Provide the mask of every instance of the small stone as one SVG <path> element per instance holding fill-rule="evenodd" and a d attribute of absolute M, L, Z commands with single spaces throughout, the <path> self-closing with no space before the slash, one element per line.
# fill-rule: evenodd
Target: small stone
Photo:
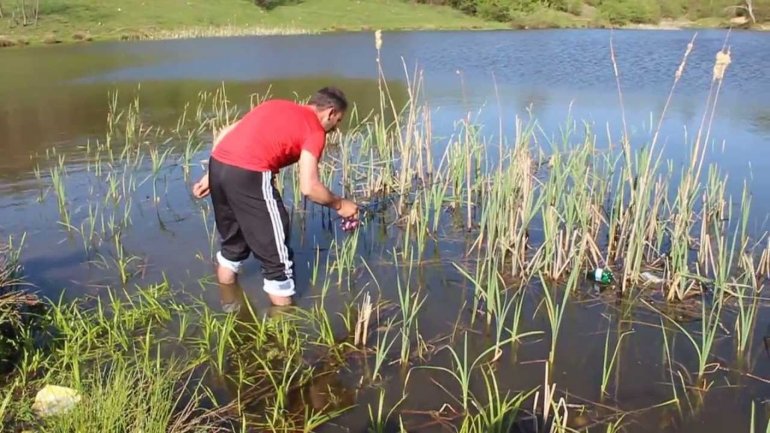
<path fill-rule="evenodd" d="M 53 385 L 45 385 L 37 394 L 34 402 L 32 408 L 39 416 L 44 417 L 63 413 L 73 408 L 81 399 L 76 390 L 65 387 Z"/>
<path fill-rule="evenodd" d="M 734 25 L 745 25 L 749 23 L 749 18 L 744 16 L 738 16 L 730 19 L 730 23 Z"/>

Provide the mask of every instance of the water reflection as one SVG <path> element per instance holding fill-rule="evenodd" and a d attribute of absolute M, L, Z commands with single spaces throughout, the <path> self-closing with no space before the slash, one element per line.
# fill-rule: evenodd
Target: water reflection
<path fill-rule="evenodd" d="M 321 87 L 332 83 L 341 86 L 362 117 L 379 106 L 378 84 L 373 80 L 341 80 L 336 77 L 313 76 L 297 80 L 278 79 L 266 81 L 221 83 L 197 81 L 152 82 L 61 86 L 54 90 L 49 88 L 38 91 L 12 93 L 0 99 L 0 147 L 5 155 L 0 162 L 0 182 L 15 182 L 27 178 L 38 162 L 45 169 L 45 158 L 37 158 L 36 155 L 45 155 L 46 149 L 55 145 L 60 152 L 68 152 L 68 158 L 77 160 L 78 146 L 84 146 L 88 140 L 104 140 L 111 94 L 117 93 L 119 110 L 125 109 L 135 97 L 139 98 L 143 116 L 155 127 L 173 128 L 187 106 L 189 116 L 193 116 L 202 91 L 212 93 L 224 88 L 229 101 L 242 112 L 248 109 L 253 99 L 266 96 L 282 98 L 305 98 Z M 395 104 L 403 104 L 407 99 L 405 86 L 395 83 L 389 87 Z M 203 108 L 208 111 L 212 108 L 210 101 Z"/>

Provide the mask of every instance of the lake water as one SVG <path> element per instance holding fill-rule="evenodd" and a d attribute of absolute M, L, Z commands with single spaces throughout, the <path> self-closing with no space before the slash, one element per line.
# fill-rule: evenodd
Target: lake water
<path fill-rule="evenodd" d="M 34 172 L 38 166 L 45 177 L 56 158 L 46 158 L 47 148 L 67 156 L 69 201 L 74 221 L 87 216 L 91 182 L 83 163 L 83 145 L 105 135 L 110 91 L 118 91 L 124 106 L 139 89 L 143 117 L 158 125 L 174 125 L 186 104 L 195 105 L 199 91 L 214 91 L 223 85 L 232 101 L 244 108 L 254 93 L 283 97 L 305 96 L 327 84 L 340 86 L 363 113 L 378 104 L 376 53 L 373 33 L 344 33 L 318 36 L 289 36 L 109 43 L 1 50 L 0 59 L 0 236 L 26 234 L 23 262 L 28 279 L 44 295 L 55 297 L 65 288 L 70 296 L 98 292 L 107 284 L 114 284 L 114 273 L 94 265 L 80 242 L 60 227 L 56 201 L 50 192 L 39 200 L 43 191 Z M 592 123 L 602 139 L 609 133 L 616 140 L 622 130 L 622 112 L 636 145 L 647 143 L 673 83 L 674 74 L 695 31 L 662 31 L 547 30 L 476 32 L 411 32 L 383 34 L 382 65 L 396 102 L 407 100 L 407 79 L 413 80 L 415 69 L 422 75 L 424 101 L 430 106 L 436 138 L 450 135 L 456 122 L 470 113 L 493 141 L 501 126 L 504 136 L 511 137 L 516 116 L 536 118 L 545 134 L 559 137 L 559 129 L 570 119 Z M 687 144 L 701 122 L 711 79 L 715 55 L 727 43 L 732 58 L 718 102 L 706 161 L 717 161 L 729 176 L 729 187 L 738 193 L 745 178 L 753 195 L 751 230 L 766 230 L 765 217 L 770 210 L 770 33 L 700 31 L 660 132 L 666 154 L 679 164 L 688 154 Z M 209 245 L 199 205 L 188 195 L 190 180 L 173 171 L 165 180 L 162 213 L 150 206 L 152 189 L 145 184 L 137 191 L 132 228 L 124 240 L 127 249 L 144 258 L 144 280 L 158 279 L 163 273 L 188 292 L 198 293 L 216 306 L 216 290 L 201 291 L 198 281 L 210 274 Z M 751 401 L 764 402 L 770 389 L 763 381 L 727 376 L 710 390 L 696 415 L 682 416 L 669 409 L 653 409 L 631 416 L 628 432 L 703 432 L 748 431 Z M 606 306 L 576 302 L 567 308 L 560 352 L 565 355 L 555 376 L 560 390 L 590 399 L 600 378 L 605 326 L 595 326 Z M 625 378 L 615 397 L 618 409 L 633 411 L 648 408 L 669 399 L 670 385 L 663 384 L 660 331 L 641 327 L 633 338 L 638 342 L 625 351 L 617 374 Z M 455 314 L 461 303 L 464 278 L 449 265 L 426 270 L 421 282 L 432 294 L 423 312 L 425 333 L 445 328 L 447 307 Z M 316 245 L 326 249 L 329 240 L 319 216 L 295 239 L 299 280 L 307 280 Z M 542 367 L 524 362 L 505 379 L 505 386 L 522 390 L 542 382 Z M 437 411 L 434 392 L 415 390 L 409 397 L 409 407 Z M 364 406 L 334 422 L 356 432 L 364 427 L 367 414 Z M 752 374 L 770 378 L 768 358 L 757 348 Z M 257 263 L 249 264 L 242 286 L 261 287 Z M 610 41 L 614 44 L 622 89 L 622 111 L 610 55 Z M 761 335 L 769 320 L 764 314 L 757 322 L 756 347 L 761 348 Z M 522 359 L 543 357 L 541 346 L 518 353 Z M 266 302 L 260 290 L 246 290 L 259 306 Z M 442 245 L 444 255 L 465 246 Z M 189 176 L 195 181 L 203 171 L 198 165 Z M 676 348 L 685 360 L 693 357 L 689 350 Z M 428 373 L 416 382 L 431 386 Z M 399 396 L 398 383 L 392 384 L 392 395 Z M 307 296 L 299 306 L 312 303 Z M 443 431 L 434 426 L 423 431 Z"/>

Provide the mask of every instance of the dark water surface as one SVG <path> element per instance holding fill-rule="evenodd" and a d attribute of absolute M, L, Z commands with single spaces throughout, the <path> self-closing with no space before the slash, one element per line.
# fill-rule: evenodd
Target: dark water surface
<path fill-rule="evenodd" d="M 0 51 L 0 234 L 4 236 L 26 234 L 23 262 L 30 281 L 45 295 L 55 297 L 65 288 L 69 297 L 98 292 L 115 281 L 115 270 L 99 268 L 78 237 L 64 230 L 47 175 L 57 159 L 45 157 L 52 148 L 65 157 L 67 191 L 72 221 L 78 223 L 88 216 L 90 197 L 102 188 L 85 169 L 83 146 L 105 135 L 110 91 L 118 91 L 123 107 L 140 94 L 142 115 L 147 123 L 172 128 L 188 103 L 193 111 L 201 91 L 212 92 L 223 86 L 232 102 L 242 109 L 254 94 L 304 98 L 324 84 L 340 85 L 363 113 L 378 106 L 377 68 L 373 34 L 351 34 L 92 44 Z M 410 81 L 416 66 L 422 71 L 424 99 L 430 105 L 437 145 L 469 111 L 485 127 L 484 132 L 493 138 L 502 122 L 503 136 L 512 137 L 515 117 L 535 117 L 546 134 L 556 137 L 568 119 L 593 123 L 601 138 L 609 132 L 615 140 L 622 130 L 621 111 L 609 51 L 612 37 L 621 75 L 625 116 L 636 145 L 647 143 L 663 106 L 692 31 L 565 31 L 384 33 L 383 66 L 396 103 L 407 100 L 406 67 Z M 621 411 L 644 410 L 673 398 L 657 316 L 624 313 L 624 306 L 587 299 L 568 304 L 560 335 L 553 378 L 572 404 L 598 401 L 605 333 L 633 329 L 634 333 L 624 342 L 613 381 L 618 384 L 604 409 L 590 403 L 592 420 Z M 718 161 L 737 195 L 745 178 L 753 195 L 751 230 L 766 229 L 765 218 L 770 208 L 770 34 L 735 32 L 729 34 L 732 59 L 718 104 L 707 161 Z M 145 282 L 167 276 L 176 286 L 218 305 L 216 287 L 199 281 L 211 275 L 211 249 L 206 231 L 214 226 L 208 203 L 193 200 L 188 189 L 204 170 L 197 164 L 186 178 L 182 170 L 171 167 L 156 184 L 162 205 L 154 206 L 152 181 L 141 184 L 133 196 L 132 224 L 123 241 L 127 250 L 142 258 Z M 747 432 L 753 400 L 763 421 L 770 388 L 763 380 L 727 373 L 714 382 L 701 402 L 694 396 L 682 414 L 670 406 L 630 414 L 624 425 L 628 432 Z M 700 31 L 661 131 L 667 155 L 679 163 L 687 156 L 686 137 L 690 142 L 701 121 L 716 53 L 729 35 L 724 31 Z M 462 260 L 472 236 L 459 237 L 439 244 L 440 258 L 420 267 L 411 283 L 429 296 L 420 315 L 420 331 L 428 338 L 444 335 L 459 318 L 467 319 L 470 284 L 450 263 Z M 293 226 L 301 307 L 311 305 L 320 288 L 308 283 L 318 247 L 326 249 L 333 238 L 342 243 L 344 235 L 330 231 L 317 208 Z M 396 302 L 393 266 L 386 263 L 399 229 L 374 225 L 361 233 L 362 255 L 372 266 L 385 295 Z M 528 390 L 542 383 L 548 340 L 522 345 L 516 355 L 499 379 L 501 389 Z M 418 369 L 410 376 L 409 396 L 402 406 L 417 411 L 439 410 L 450 398 L 430 381 L 442 374 Z M 770 378 L 770 361 L 761 343 L 770 319 L 765 313 L 757 319 L 749 371 L 758 378 Z M 335 420 L 325 431 L 365 431 L 368 414 L 365 404 L 376 403 L 376 393 L 363 394 L 358 398 L 359 407 Z M 258 262 L 249 261 L 241 284 L 259 308 L 266 308 Z M 522 317 L 524 331 L 549 329 L 543 312 L 535 314 L 541 297 L 536 289 L 526 304 Z M 692 368 L 695 353 L 685 336 L 669 337 L 673 357 Z M 386 368 L 386 400 L 394 404 L 401 396 L 401 371 L 395 366 Z M 732 368 L 733 338 L 719 340 L 715 353 L 724 354 Z M 481 334 L 469 342 L 469 352 L 478 354 L 492 343 Z M 341 395 L 356 385 L 352 374 L 336 377 Z M 427 423 L 431 418 L 413 413 L 409 426 Z M 445 351 L 430 363 L 449 366 Z M 370 277 L 362 269 L 357 284 L 363 286 Z M 434 424 L 418 431 L 447 431 Z M 136 183 L 141 183 L 147 173 L 136 172 Z M 192 161 L 204 159 L 209 154 L 202 150 Z M 331 303 L 330 315 L 343 307 Z M 601 423 L 590 431 L 607 431 Z M 34 174 L 39 166 L 42 181 Z"/>

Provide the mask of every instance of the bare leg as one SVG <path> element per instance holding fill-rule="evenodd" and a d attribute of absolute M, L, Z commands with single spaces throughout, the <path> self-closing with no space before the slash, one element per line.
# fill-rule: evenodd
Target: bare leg
<path fill-rule="evenodd" d="M 276 306 L 289 306 L 293 304 L 293 297 L 289 297 L 279 296 L 271 294 L 267 294 L 272 304 Z"/>
<path fill-rule="evenodd" d="M 242 266 L 242 261 L 237 262 L 229 260 L 222 255 L 221 251 L 217 253 L 215 262 L 216 266 L 216 270 L 217 280 L 219 284 L 228 285 L 236 284 L 238 274 Z"/>
<path fill-rule="evenodd" d="M 237 274 L 231 270 L 223 266 L 217 266 L 216 268 L 217 280 L 220 285 L 232 285 L 237 283 Z"/>
<path fill-rule="evenodd" d="M 220 301 L 223 311 L 230 313 L 235 313 L 241 310 L 244 299 L 244 294 L 242 288 L 237 284 L 219 284 Z"/>

